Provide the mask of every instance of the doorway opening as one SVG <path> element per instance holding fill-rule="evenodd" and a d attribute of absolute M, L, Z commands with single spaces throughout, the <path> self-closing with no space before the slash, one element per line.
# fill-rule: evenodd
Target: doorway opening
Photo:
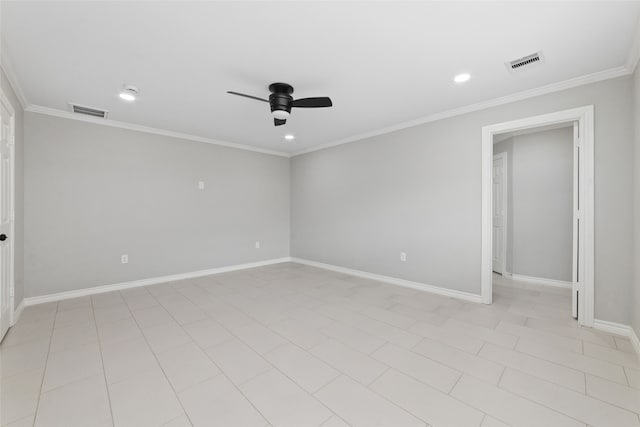
<path fill-rule="evenodd" d="M 569 186 L 563 200 L 558 201 L 564 216 L 560 222 L 553 218 L 553 212 L 546 223 L 542 215 L 536 215 L 537 206 L 533 197 L 521 204 L 518 218 L 529 217 L 535 226 L 529 229 L 523 228 L 526 233 L 548 233 L 547 245 L 552 242 L 547 254 L 544 247 L 535 247 L 537 242 L 529 240 L 529 247 L 520 249 L 522 255 L 531 250 L 548 261 L 541 274 L 533 274 L 540 268 L 521 262 L 516 268 L 529 273 L 518 278 L 544 284 L 570 288 L 572 315 L 581 325 L 593 326 L 594 314 L 594 198 L 593 171 L 594 167 L 593 138 L 593 106 L 579 108 L 483 127 L 482 166 L 483 181 L 482 210 L 482 301 L 490 305 L 493 300 L 493 282 L 496 272 L 506 278 L 514 273 L 514 244 L 507 239 L 513 236 L 513 224 L 509 224 L 508 202 L 509 198 L 510 158 L 507 145 L 494 154 L 494 142 L 511 138 L 514 151 L 517 143 L 513 139 L 541 132 L 563 132 L 573 141 L 567 148 L 572 151 L 557 155 L 568 156 L 574 167 L 565 169 L 563 173 L 571 175 L 557 178 L 559 185 Z M 540 191 L 540 187 L 528 189 L 530 197 Z M 527 167 L 545 168 L 544 164 L 531 164 Z M 572 194 L 571 198 L 567 201 L 567 194 Z M 550 228 L 541 231 L 540 226 Z M 559 230 L 558 223 L 565 227 Z M 529 180 L 532 187 L 537 184 Z M 519 162 L 526 167 L 527 162 Z M 511 248 L 511 260 L 508 254 Z"/>

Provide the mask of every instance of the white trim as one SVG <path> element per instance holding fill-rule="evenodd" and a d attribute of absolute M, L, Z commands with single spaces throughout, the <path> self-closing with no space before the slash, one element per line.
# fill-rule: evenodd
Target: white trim
<path fill-rule="evenodd" d="M 11 116 L 10 123 L 9 148 L 9 166 L 10 170 L 9 179 L 9 196 L 11 209 L 9 213 L 10 219 L 9 242 L 10 251 L 9 270 L 9 327 L 15 323 L 14 315 L 15 313 L 15 114 L 15 109 L 1 87 L 0 89 L 0 104 L 3 104 Z"/>
<path fill-rule="evenodd" d="M 612 322 L 595 319 L 594 321 L 593 328 L 599 330 L 609 333 L 618 335 L 623 336 L 629 338 L 638 358 L 640 358 L 640 341 L 637 335 L 631 326 Z"/>
<path fill-rule="evenodd" d="M 406 287 L 462 300 L 480 303 L 481 299 L 480 295 L 444 288 L 412 281 L 376 274 L 318 262 L 299 258 L 292 257 L 291 262 L 298 263 L 328 270 L 391 284 Z"/>
<path fill-rule="evenodd" d="M 482 302 L 488 304 L 492 302 L 492 214 L 491 204 L 492 198 L 492 174 L 493 134 L 509 132 L 566 122 L 578 121 L 583 151 L 583 165 L 580 171 L 584 173 L 580 197 L 583 202 L 582 219 L 581 224 L 584 224 L 584 239 L 580 241 L 581 265 L 581 286 L 578 304 L 579 308 L 579 323 L 586 326 L 592 326 L 594 318 L 594 196 L 594 109 L 592 105 L 488 126 L 482 127 L 482 225 L 481 288 Z"/>
<path fill-rule="evenodd" d="M 542 278 L 533 276 L 528 276 L 509 273 L 506 273 L 505 276 L 509 276 L 514 280 L 521 281 L 546 286 L 556 287 L 570 289 L 572 288 L 572 282 L 559 280 Z"/>
<path fill-rule="evenodd" d="M 25 307 L 25 303 L 24 298 L 23 299 L 20 303 L 15 309 L 13 315 L 12 323 L 11 326 L 15 325 L 18 322 L 19 318 L 23 311 Z"/>
<path fill-rule="evenodd" d="M 290 158 L 290 154 L 283 152 L 272 150 L 259 148 L 242 144 L 227 142 L 199 136 L 156 128 L 133 124 L 125 122 L 82 115 L 66 111 L 32 104 L 25 108 L 25 111 L 63 118 L 119 128 L 148 133 L 164 136 L 205 143 L 232 148 Z"/>
<path fill-rule="evenodd" d="M 628 75 L 633 72 L 623 66 L 618 67 L 582 76 L 536 88 L 462 107 L 441 112 L 414 120 L 356 135 L 332 142 L 323 144 L 293 153 L 291 157 L 297 156 L 357 141 L 436 121 L 519 101 L 543 95 L 568 89 Z"/>
<path fill-rule="evenodd" d="M 29 306 L 51 302 L 115 291 L 153 285 L 163 283 L 200 277 L 228 272 L 276 264 L 291 261 L 290 257 L 284 257 L 275 259 L 215 268 L 171 275 L 144 279 L 120 283 L 100 286 L 34 297 L 24 298 L 23 302 L 25 306 Z"/>
<path fill-rule="evenodd" d="M 22 108 L 25 109 L 29 104 L 28 100 L 25 95 L 14 72 L 7 54 L 6 53 L 6 49 L 4 43 L 0 42 L 0 68 L 2 68 L 18 100 L 21 104 Z"/>
<path fill-rule="evenodd" d="M 502 268 L 500 273 L 504 275 L 508 272 L 506 271 L 507 265 L 507 254 L 508 232 L 508 205 L 509 201 L 508 196 L 508 155 L 506 151 L 493 155 L 493 162 L 497 158 L 501 158 L 503 162 L 503 181 L 502 186 L 504 213 L 503 217 L 502 246 Z"/>

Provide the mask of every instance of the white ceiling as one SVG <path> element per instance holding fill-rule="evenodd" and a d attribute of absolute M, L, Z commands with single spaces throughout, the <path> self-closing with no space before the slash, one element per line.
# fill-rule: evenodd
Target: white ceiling
<path fill-rule="evenodd" d="M 68 111 L 68 102 L 108 109 L 110 119 L 283 152 L 296 152 L 433 114 L 624 65 L 629 52 L 640 13 L 640 2 L 292 2 L 56 2 L 2 1 L 2 43 L 28 103 Z M 295 86 L 294 97 L 331 96 L 335 107 L 327 109 L 294 109 L 287 125 L 275 128 L 267 104 L 225 94 L 228 89 L 267 98 L 267 85 L 280 80 Z M 503 63 L 540 50 L 544 53 L 546 63 L 521 73 L 509 74 Z M 139 86 L 141 98 L 133 104 L 121 102 L 116 95 L 124 83 Z M 451 80 L 459 72 L 471 72 L 472 80 L 460 86 Z M 285 132 L 297 135 L 293 142 L 283 140 Z"/>

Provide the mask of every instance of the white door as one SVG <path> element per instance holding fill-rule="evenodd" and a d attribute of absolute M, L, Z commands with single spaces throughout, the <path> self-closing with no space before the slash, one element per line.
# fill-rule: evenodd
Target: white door
<path fill-rule="evenodd" d="M 501 153 L 493 156 L 493 253 L 493 259 L 492 268 L 494 272 L 504 274 L 506 270 L 506 179 L 507 157 L 506 153 Z"/>
<path fill-rule="evenodd" d="M 10 325 L 13 307 L 12 295 L 13 267 L 13 205 L 13 146 L 14 130 L 13 113 L 3 95 L 0 99 L 0 341 L 4 337 Z"/>
<path fill-rule="evenodd" d="M 573 174 L 573 254 L 572 277 L 572 314 L 573 318 L 578 319 L 579 314 L 578 310 L 580 294 L 583 279 L 580 275 L 580 271 L 584 271 L 584 257 L 580 252 L 580 245 L 584 237 L 584 223 L 582 213 L 582 201 L 580 197 L 584 184 L 580 170 L 584 163 L 584 157 L 582 153 L 582 146 L 579 133 L 579 126 L 578 122 L 574 122 L 573 127 L 574 151 Z"/>

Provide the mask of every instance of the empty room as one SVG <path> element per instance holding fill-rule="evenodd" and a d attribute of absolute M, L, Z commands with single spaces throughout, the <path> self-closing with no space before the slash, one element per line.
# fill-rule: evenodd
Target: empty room
<path fill-rule="evenodd" d="M 0 1 L 0 427 L 349 427 L 640 427 L 640 1 L 5 1 Z"/>

